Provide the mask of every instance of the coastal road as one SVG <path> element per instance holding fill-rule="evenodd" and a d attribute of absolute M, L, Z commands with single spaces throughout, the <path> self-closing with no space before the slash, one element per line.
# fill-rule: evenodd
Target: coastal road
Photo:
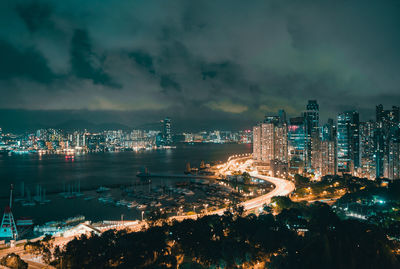
<path fill-rule="evenodd" d="M 268 193 L 241 203 L 245 210 L 250 210 L 263 207 L 264 204 L 270 203 L 272 197 L 279 196 L 287 196 L 296 189 L 294 183 L 288 180 L 280 178 L 262 175 L 256 171 L 252 171 L 254 172 L 249 172 L 250 176 L 257 179 L 271 183 L 276 187 Z M 245 171 L 247 167 L 251 166 L 253 162 L 252 160 L 248 160 L 248 157 L 244 157 L 246 158 L 232 159 L 226 163 L 219 169 L 219 173 L 225 175 L 230 174 L 230 168 L 234 167 L 236 170 Z M 186 219 L 194 219 L 198 217 L 198 214 L 191 215 L 187 215 L 171 217 L 171 219 L 179 220 L 180 221 Z M 211 215 L 215 214 L 222 215 L 226 209 L 225 208 L 214 211 L 208 212 L 207 215 Z M 237 162 L 244 161 L 242 160 L 247 160 L 240 164 Z"/>
<path fill-rule="evenodd" d="M 264 204 L 270 203 L 272 197 L 279 196 L 286 196 L 293 192 L 295 188 L 294 182 L 280 178 L 262 175 L 257 172 L 250 172 L 249 174 L 253 177 L 261 180 L 269 182 L 275 185 L 275 188 L 270 192 L 264 195 L 249 200 L 242 203 L 246 210 L 249 210 L 260 207 Z"/>
<path fill-rule="evenodd" d="M 242 206 L 244 206 L 245 210 L 249 210 L 262 207 L 264 203 L 265 204 L 270 203 L 272 197 L 277 196 L 287 196 L 296 189 L 294 183 L 288 180 L 280 178 L 262 175 L 255 171 L 251 171 L 253 172 L 249 172 L 250 176 L 265 181 L 272 183 L 275 187 L 272 191 L 268 193 L 241 203 Z M 234 169 L 234 171 L 245 171 L 252 166 L 253 160 L 249 159 L 249 155 L 245 157 L 229 159 L 225 164 L 223 164 L 219 170 L 219 173 L 225 176 L 231 174 L 231 169 Z"/>

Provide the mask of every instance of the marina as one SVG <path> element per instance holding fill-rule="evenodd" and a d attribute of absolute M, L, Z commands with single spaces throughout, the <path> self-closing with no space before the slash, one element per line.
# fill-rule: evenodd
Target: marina
<path fill-rule="evenodd" d="M 202 212 L 216 208 L 222 207 L 232 199 L 243 199 L 244 194 L 232 194 L 233 186 L 229 186 L 225 183 L 215 181 L 214 177 L 200 175 L 184 174 L 185 166 L 190 161 L 191 166 L 201 168 L 204 159 L 203 171 L 207 163 L 214 164 L 228 158 L 227 152 L 247 152 L 251 149 L 246 145 L 201 145 L 197 144 L 169 150 L 138 153 L 134 152 L 105 153 L 76 156 L 73 163 L 60 156 L 42 156 L 40 160 L 37 155 L 5 156 L 0 157 L 0 176 L 5 179 L 1 185 L 5 187 L 0 190 L 0 203 L 6 204 L 9 196 L 7 190 L 10 186 L 7 182 L 14 182 L 15 192 L 13 211 L 16 222 L 26 225 L 24 229 L 32 231 L 34 226 L 41 225 L 53 221 L 61 221 L 77 215 L 85 216 L 85 221 L 99 222 L 105 219 L 112 220 L 120 220 L 122 215 L 125 219 L 140 220 L 142 215 L 146 216 L 150 211 L 163 209 L 168 215 L 178 215 L 184 212 Z M 138 172 L 142 172 L 145 166 L 152 176 L 148 178 L 137 177 Z M 118 171 L 113 168 L 115 162 L 120 164 Z M 47 163 L 42 170 L 41 163 Z M 155 164 L 152 159 L 158 160 Z"/>
<path fill-rule="evenodd" d="M 153 184 L 152 179 L 139 177 L 139 180 L 129 185 L 122 185 L 118 188 L 111 188 L 102 186 L 88 192 L 81 192 L 79 182 L 72 184 L 61 192 L 52 195 L 66 201 L 75 201 L 82 200 L 88 203 L 94 202 L 102 205 L 103 209 L 107 207 L 139 212 L 142 220 L 159 210 L 164 212 L 167 217 L 178 218 L 190 216 L 205 215 L 211 212 L 221 212 L 233 203 L 252 203 L 264 195 L 269 193 L 275 188 L 272 183 L 254 178 L 247 184 L 238 189 L 237 180 L 233 180 L 232 176 L 220 178 L 216 176 L 215 179 L 201 179 L 194 176 L 184 181 L 176 181 L 172 184 L 167 184 L 163 181 Z M 83 232 L 101 233 L 101 229 L 108 229 L 119 226 L 124 227 L 124 217 L 130 214 L 121 214 L 121 221 L 114 220 L 109 223 L 87 219 L 83 214 L 61 220 L 53 220 L 36 224 L 31 218 L 20 218 L 14 223 L 12 201 L 13 186 L 11 186 L 9 209 L 5 210 L 3 221 L 7 220 L 12 224 L 2 224 L 2 227 L 11 227 L 6 232 L 8 238 L 12 237 L 19 240 L 42 237 L 46 235 L 65 237 Z M 45 202 L 45 192 L 41 186 L 36 185 L 36 195 L 33 199 L 36 203 L 32 208 L 48 205 L 51 201 Z M 221 171 L 220 166 L 208 166 L 210 171 Z M 24 183 L 21 183 L 21 195 L 25 196 Z M 131 225 L 137 225 L 134 219 L 128 218 Z M 231 162 L 229 159 L 226 165 L 230 166 Z M 26 200 L 19 199 L 20 203 Z M 92 199 L 86 199 L 85 195 Z"/>

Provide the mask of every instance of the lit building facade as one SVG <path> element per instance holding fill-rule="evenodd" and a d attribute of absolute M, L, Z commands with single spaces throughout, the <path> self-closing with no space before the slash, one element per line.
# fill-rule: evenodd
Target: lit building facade
<path fill-rule="evenodd" d="M 360 165 L 359 176 L 364 177 L 370 179 L 376 179 L 376 160 L 375 137 L 374 139 L 376 123 L 372 121 L 367 121 L 369 122 L 364 122 L 360 123 L 360 141 L 361 161 Z"/>
<path fill-rule="evenodd" d="M 359 124 L 359 113 L 356 111 L 346 111 L 338 115 L 337 122 L 337 167 L 338 172 L 349 173 L 353 174 L 360 166 L 360 147 Z"/>
<path fill-rule="evenodd" d="M 288 128 L 288 152 L 289 166 L 290 170 L 294 173 L 302 173 L 304 168 L 305 155 L 306 143 L 306 133 L 304 119 L 303 117 L 298 117 L 294 118 L 290 118 Z"/>
<path fill-rule="evenodd" d="M 336 166 L 337 168 L 336 159 L 336 144 L 335 140 L 326 140 L 321 142 L 319 158 L 319 173 L 321 176 L 328 175 L 335 175 L 336 173 Z"/>
<path fill-rule="evenodd" d="M 389 110 L 384 110 L 381 104 L 376 107 L 376 122 L 377 126 L 376 131 L 376 146 L 377 150 L 376 161 L 376 177 L 389 177 L 391 167 L 390 164 L 391 160 L 390 153 L 390 146 L 392 142 L 396 142 L 399 138 L 399 107 L 394 106 Z"/>
<path fill-rule="evenodd" d="M 400 142 L 398 139 L 394 139 L 389 142 L 388 162 L 387 177 L 388 178 L 392 180 L 399 179 L 400 179 Z"/>
<path fill-rule="evenodd" d="M 256 161 L 261 161 L 261 126 L 259 125 L 253 127 L 253 159 L 258 160 Z"/>
<path fill-rule="evenodd" d="M 162 134 L 164 142 L 166 145 L 170 145 L 172 142 L 171 124 L 171 119 L 168 117 L 161 122 L 163 123 L 162 130 Z"/>
<path fill-rule="evenodd" d="M 303 114 L 304 118 L 306 135 L 305 166 L 309 172 L 314 170 L 318 160 L 312 160 L 316 158 L 316 151 L 318 151 L 319 143 L 319 136 L 320 131 L 319 124 L 319 106 L 316 100 L 309 100 L 306 109 Z"/>
<path fill-rule="evenodd" d="M 272 122 L 266 122 L 261 124 L 261 161 L 268 163 L 273 159 L 274 159 L 274 138 L 275 140 L 274 131 L 274 123 Z"/>
<path fill-rule="evenodd" d="M 264 122 L 258 125 L 253 127 L 253 158 L 258 161 L 261 161 L 265 163 L 270 164 L 272 160 L 277 160 L 283 162 L 288 162 L 287 125 L 282 119 L 282 117 L 276 116 L 269 116 L 265 118 Z"/>

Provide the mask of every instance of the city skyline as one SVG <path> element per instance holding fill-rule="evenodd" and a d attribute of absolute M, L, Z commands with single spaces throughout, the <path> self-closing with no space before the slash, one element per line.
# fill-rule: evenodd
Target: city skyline
<path fill-rule="evenodd" d="M 144 268 L 308 268 L 386 268 L 400 268 L 400 77 L 400 0 L 374 1 L 350 0 L 325 1 L 305 0 L 205 0 L 87 1 L 69 0 L 0 0 L 0 172 L 0 268 Z"/>
<path fill-rule="evenodd" d="M 167 115 L 175 119 L 176 126 L 186 129 L 223 127 L 220 129 L 247 128 L 265 114 L 284 108 L 289 115 L 296 114 L 307 99 L 317 99 L 324 109 L 321 118 L 333 117 L 342 110 L 358 109 L 364 120 L 374 117 L 373 105 L 380 103 L 386 106 L 400 103 L 397 72 L 399 65 L 399 6 L 396 1 L 372 2 L 354 1 L 349 5 L 347 1 L 314 3 L 309 1 L 283 3 L 279 1 L 255 1 L 245 4 L 240 1 L 190 3 L 175 0 L 172 4 L 152 2 L 106 2 L 94 5 L 91 1 L 62 3 L 58 1 L 2 1 L 0 8 L 2 25 L 8 25 L 0 30 L 0 94 L 0 123 L 5 129 L 31 125 L 57 125 L 66 121 L 80 119 L 95 123 L 120 123 L 131 127 L 154 122 Z"/>
<path fill-rule="evenodd" d="M 326 122 L 320 121 L 320 107 L 317 100 L 309 100 L 303 112 L 296 117 L 288 119 L 284 110 L 279 110 L 278 115 L 270 116 L 265 116 L 264 120 L 253 127 L 253 158 L 268 170 L 271 176 L 307 174 L 319 181 L 321 177 L 342 174 L 348 174 L 373 180 L 380 178 L 387 178 L 391 180 L 400 178 L 400 106 L 393 106 L 387 109 L 381 104 L 375 106 L 375 120 L 361 121 L 359 111 L 351 110 L 340 112 L 335 119 L 330 119 Z"/>

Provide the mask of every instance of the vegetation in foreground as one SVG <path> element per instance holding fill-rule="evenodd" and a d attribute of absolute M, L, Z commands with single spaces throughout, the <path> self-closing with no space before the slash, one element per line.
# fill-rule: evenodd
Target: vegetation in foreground
<path fill-rule="evenodd" d="M 321 203 L 306 205 L 285 207 L 285 201 L 275 200 L 281 206 L 279 215 L 266 214 L 242 216 L 243 210 L 239 207 L 234 207 L 222 216 L 205 216 L 196 220 L 188 220 L 173 223 L 159 222 L 152 222 L 153 226 L 149 229 L 134 233 L 123 231 L 108 231 L 99 236 L 93 235 L 89 237 L 84 235 L 69 242 L 62 250 L 56 249 L 51 263 L 58 268 L 221 268 L 388 268 L 400 268 L 400 262 L 394 251 L 393 243 L 375 226 L 352 220 L 340 220 L 330 207 Z"/>
<path fill-rule="evenodd" d="M 0 265 L 4 266 L 8 268 L 17 269 L 24 269 L 28 268 L 28 264 L 20 258 L 17 254 L 13 253 L 11 253 L 0 259 Z"/>

